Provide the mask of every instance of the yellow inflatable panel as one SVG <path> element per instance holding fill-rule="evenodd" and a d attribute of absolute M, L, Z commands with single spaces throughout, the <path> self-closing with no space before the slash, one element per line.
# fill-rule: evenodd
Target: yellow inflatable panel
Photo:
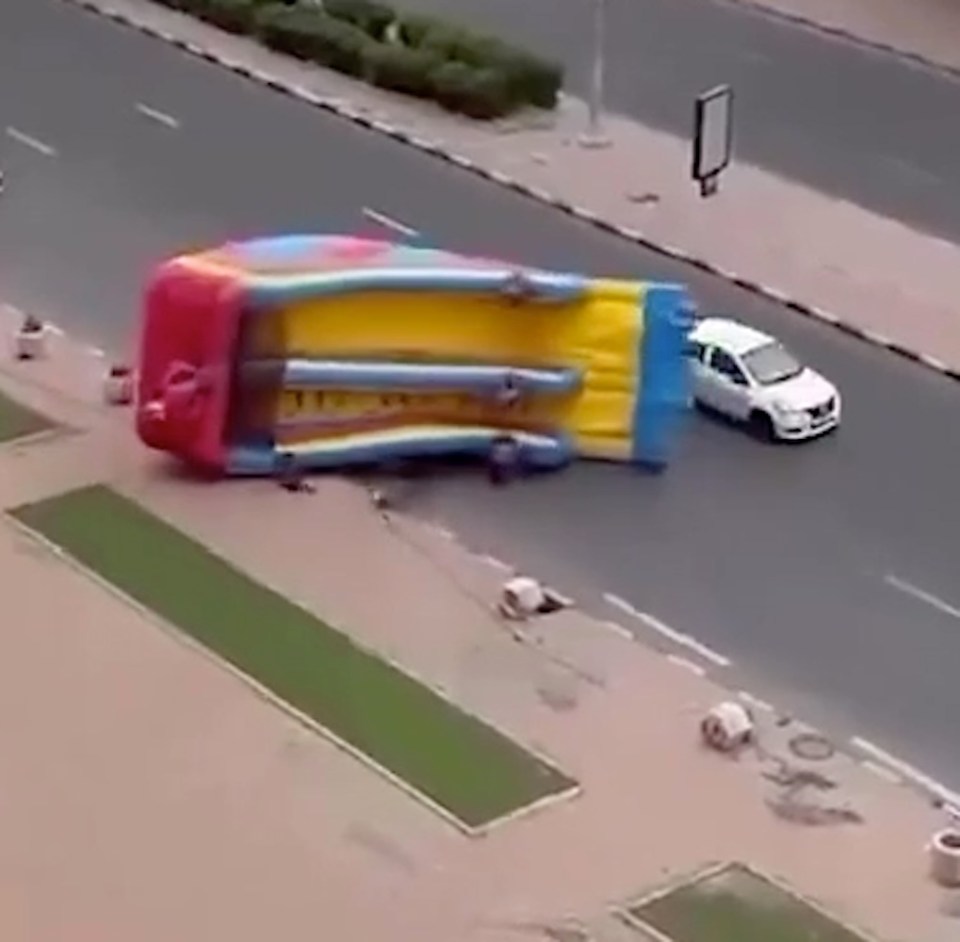
<path fill-rule="evenodd" d="M 364 358 L 434 362 L 478 362 L 535 368 L 573 367 L 582 371 L 582 389 L 559 402 L 545 398 L 529 405 L 529 417 L 542 410 L 545 420 L 560 421 L 576 440 L 578 452 L 595 457 L 627 458 L 638 382 L 637 355 L 641 340 L 642 323 L 637 314 L 643 303 L 643 284 L 606 281 L 594 283 L 586 299 L 557 305 L 528 304 L 519 309 L 505 306 L 502 298 L 478 295 L 366 293 L 295 303 L 283 309 L 281 330 L 287 355 L 301 357 Z M 371 396 L 343 391 L 327 399 L 325 405 L 345 411 L 372 408 Z M 287 396 L 281 409 L 289 417 L 297 399 Z M 470 421 L 470 403 L 462 407 L 465 421 Z M 424 406 L 423 398 L 405 401 L 411 406 Z"/>

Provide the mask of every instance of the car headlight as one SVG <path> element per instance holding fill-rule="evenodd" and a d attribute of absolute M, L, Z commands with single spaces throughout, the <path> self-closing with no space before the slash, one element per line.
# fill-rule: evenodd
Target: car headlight
<path fill-rule="evenodd" d="M 774 409 L 778 417 L 784 422 L 793 425 L 797 425 L 801 424 L 806 420 L 807 416 L 805 411 L 784 403 L 778 403 L 774 405 Z"/>

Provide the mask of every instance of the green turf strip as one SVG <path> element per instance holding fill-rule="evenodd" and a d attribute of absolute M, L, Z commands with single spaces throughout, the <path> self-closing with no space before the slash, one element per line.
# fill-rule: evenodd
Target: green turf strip
<path fill-rule="evenodd" d="M 645 904 L 641 904 L 628 910 L 632 916 L 652 926 L 674 942 L 868 942 L 864 938 L 834 920 L 818 909 L 741 866 L 734 865 L 716 874 L 680 887 Z"/>
<path fill-rule="evenodd" d="M 0 394 L 0 444 L 52 429 L 55 425 L 48 418 L 23 406 L 4 394 Z"/>
<path fill-rule="evenodd" d="M 98 484 L 13 510 L 13 516 L 57 545 L 92 570 L 398 776 L 470 827 L 479 827 L 549 795 L 573 789 L 575 781 L 381 659 L 357 647 L 350 638 L 239 571 L 190 538 L 111 489 Z M 344 538 L 318 531 L 317 540 Z M 397 631 L 405 629 L 399 612 Z"/>

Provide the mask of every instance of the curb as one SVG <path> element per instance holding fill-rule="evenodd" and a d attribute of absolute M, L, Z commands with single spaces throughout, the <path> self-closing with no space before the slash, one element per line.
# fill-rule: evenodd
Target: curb
<path fill-rule="evenodd" d="M 730 680 L 716 677 L 719 671 L 732 666 L 731 662 L 724 663 L 706 657 L 707 664 L 667 649 L 652 646 L 616 621 L 604 620 L 594 612 L 571 601 L 571 605 L 594 623 L 596 627 L 611 632 L 630 644 L 637 644 L 662 657 L 665 662 L 714 684 L 753 712 L 764 714 L 778 726 L 795 723 L 804 733 L 825 737 L 843 755 L 861 769 L 895 787 L 908 789 L 960 824 L 960 794 L 922 771 L 867 739 L 857 735 L 839 736 L 807 723 L 748 690 L 731 686 Z M 518 571 L 503 561 L 473 549 L 454 532 L 434 522 L 421 521 L 421 525 L 452 544 L 474 561 L 498 571 Z M 641 614 L 625 602 L 629 613 L 638 618 Z M 526 811 L 536 811 L 539 804 L 534 802 Z M 692 639 L 688 639 L 703 650 L 711 651 Z M 683 647 L 683 643 L 668 636 L 668 640 Z M 611 596 L 602 599 L 609 605 Z M 544 804 L 552 804 L 550 795 Z M 560 792 L 557 801 L 565 794 Z"/>
<path fill-rule="evenodd" d="M 488 169 L 434 141 L 410 133 L 378 119 L 367 116 L 340 99 L 324 97 L 298 86 L 284 82 L 269 74 L 223 57 L 199 45 L 137 21 L 117 11 L 102 9 L 95 0 L 62 0 L 144 34 L 163 41 L 201 59 L 228 69 L 234 73 L 415 148 L 536 201 L 549 205 L 602 231 L 630 241 L 662 256 L 685 263 L 798 313 L 836 328 L 846 334 L 933 370 L 950 379 L 960 382 L 960 367 L 951 367 L 937 357 L 917 351 L 873 331 L 855 326 L 822 309 L 792 298 L 777 289 L 726 270 L 675 246 L 654 242 L 638 230 L 611 223 L 592 211 L 557 197 L 543 189 L 525 184 L 499 171 Z M 849 36 L 858 43 L 912 59 L 956 77 L 960 74 L 923 59 Z M 842 31 L 816 25 L 797 17 L 782 13 L 781 18 L 823 31 L 847 36 Z M 757 11 L 769 12 L 751 0 L 729 1 Z"/>
<path fill-rule="evenodd" d="M 857 34 L 846 28 L 817 21 L 801 14 L 775 8 L 768 6 L 759 0 L 718 0 L 718 2 L 729 7 L 738 8 L 753 15 L 764 17 L 858 47 L 863 50 L 879 53 L 896 58 L 903 62 L 926 70 L 955 81 L 960 80 L 960 68 L 941 62 L 919 53 L 883 41 L 871 39 Z"/>

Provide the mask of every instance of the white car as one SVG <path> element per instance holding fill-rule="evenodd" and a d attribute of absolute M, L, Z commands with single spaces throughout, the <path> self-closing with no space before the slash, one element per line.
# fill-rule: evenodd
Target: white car
<path fill-rule="evenodd" d="M 841 398 L 835 386 L 818 373 L 800 363 L 779 341 L 751 327 L 725 317 L 705 317 L 696 324 L 690 335 L 692 363 L 693 397 L 698 405 L 749 425 L 757 435 L 769 440 L 802 440 L 820 435 L 838 427 L 841 415 Z"/>

